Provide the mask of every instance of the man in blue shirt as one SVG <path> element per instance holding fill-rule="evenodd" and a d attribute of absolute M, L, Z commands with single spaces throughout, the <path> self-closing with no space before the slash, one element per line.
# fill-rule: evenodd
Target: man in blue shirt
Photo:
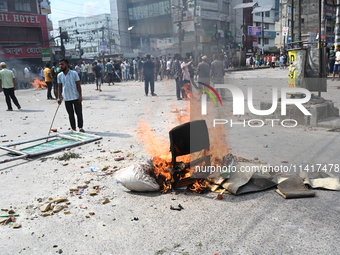
<path fill-rule="evenodd" d="M 62 72 L 59 73 L 57 78 L 58 82 L 58 99 L 57 97 L 58 104 L 62 104 L 61 103 L 64 99 L 67 112 L 69 116 L 69 119 L 72 130 L 75 131 L 76 129 L 76 125 L 74 113 L 77 115 L 77 121 L 80 132 L 85 132 L 83 128 L 82 103 L 82 93 L 79 76 L 76 72 L 69 69 L 69 63 L 67 59 L 63 59 L 58 62 Z"/>

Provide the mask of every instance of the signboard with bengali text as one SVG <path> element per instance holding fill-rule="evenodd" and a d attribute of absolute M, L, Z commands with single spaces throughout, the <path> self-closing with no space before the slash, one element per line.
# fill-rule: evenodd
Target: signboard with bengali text
<path fill-rule="evenodd" d="M 37 44 L 28 45 L 27 42 L 23 41 L 22 46 L 11 46 L 13 47 L 0 46 L 0 58 L 4 59 L 11 58 L 42 58 L 41 50 L 45 48 L 49 48 L 49 42 L 47 24 L 45 15 L 40 15 L 17 13 L 0 13 L 0 27 L 18 28 L 17 27 L 23 28 L 28 28 L 32 27 L 41 29 L 41 38 L 42 40 L 39 45 Z"/>

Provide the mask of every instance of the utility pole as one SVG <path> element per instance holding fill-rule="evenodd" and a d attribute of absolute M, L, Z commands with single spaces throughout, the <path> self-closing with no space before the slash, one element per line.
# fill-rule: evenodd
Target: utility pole
<path fill-rule="evenodd" d="M 194 26 L 195 42 L 195 60 L 198 61 L 198 44 L 197 29 L 197 18 L 198 20 L 196 13 L 197 0 L 195 0 L 194 3 Z"/>
<path fill-rule="evenodd" d="M 65 57 L 65 49 L 64 45 L 63 40 L 64 39 L 62 33 L 62 29 L 63 28 L 59 27 L 60 38 L 61 42 L 61 56 L 63 60 Z"/>
<path fill-rule="evenodd" d="M 291 4 L 292 2 L 291 7 L 291 43 L 295 42 L 294 41 L 294 14 L 295 16 L 294 9 L 294 1 L 296 0 L 291 0 Z M 292 49 L 294 47 L 292 43 L 291 46 Z"/>
<path fill-rule="evenodd" d="M 102 44 L 104 48 L 104 26 L 102 26 Z M 102 60 L 103 62 L 102 63 L 104 64 L 104 57 L 105 53 L 103 51 L 102 56 Z"/>
<path fill-rule="evenodd" d="M 262 45 L 262 55 L 264 55 L 264 12 L 262 12 L 262 31 L 261 36 L 262 38 L 261 37 Z"/>
<path fill-rule="evenodd" d="M 338 45 L 340 45 L 340 7 L 338 4 L 336 7 L 336 15 L 335 32 L 335 48 Z"/>
<path fill-rule="evenodd" d="M 178 25 L 179 29 L 178 33 L 179 45 L 179 53 L 181 57 L 182 55 L 182 25 L 183 17 L 182 8 L 180 4 L 178 10 L 179 19 L 180 17 Z"/>
<path fill-rule="evenodd" d="M 318 96 L 321 97 L 321 83 L 323 76 L 322 72 L 323 70 L 322 66 L 323 64 L 322 51 L 323 53 L 321 42 L 322 44 L 321 37 L 321 31 L 322 21 L 321 23 L 322 16 L 322 12 L 323 10 L 321 9 L 322 3 L 323 0 L 319 0 L 319 34 L 318 39 L 319 57 L 319 79 L 320 77 L 319 85 Z"/>
<path fill-rule="evenodd" d="M 301 5 L 302 0 L 298 0 L 298 11 L 299 9 L 298 16 L 298 26 L 299 46 L 300 50 L 303 46 L 302 39 L 302 34 L 301 19 L 302 10 Z"/>

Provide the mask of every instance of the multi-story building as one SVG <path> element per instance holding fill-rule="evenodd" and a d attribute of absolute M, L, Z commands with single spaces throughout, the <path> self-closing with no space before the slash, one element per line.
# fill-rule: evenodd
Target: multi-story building
<path fill-rule="evenodd" d="M 263 12 L 258 12 L 253 15 L 253 26 L 259 27 L 263 27 L 264 31 L 262 31 L 264 34 L 264 44 L 262 41 L 262 36 L 260 36 L 253 38 L 253 46 L 259 53 L 262 48 L 262 44 L 264 47 L 264 52 L 277 52 L 277 48 L 275 44 L 276 33 L 275 28 L 275 23 L 278 18 L 277 16 L 278 12 L 278 4 L 276 0 L 258 0 L 258 6 L 263 7 L 267 7 L 265 6 L 271 7 L 271 10 Z M 262 20 L 264 21 L 262 25 Z M 263 13 L 263 20 L 262 18 Z"/>
<path fill-rule="evenodd" d="M 319 31 L 319 0 L 311 0 L 309 1 L 302 1 L 301 4 L 301 38 L 298 37 L 298 28 L 299 24 L 298 15 L 298 5 L 296 0 L 295 2 L 294 11 L 294 41 L 303 41 L 311 43 L 316 42 Z M 292 4 L 292 0 L 280 0 L 280 18 L 276 25 L 277 36 L 276 43 L 277 47 L 281 47 L 285 44 L 287 49 L 288 48 L 286 43 L 290 43 L 292 38 L 291 37 L 291 22 Z M 321 9 L 324 10 L 322 14 L 323 19 L 321 37 L 322 41 L 326 41 L 331 44 L 333 44 L 335 35 L 334 32 L 335 21 L 336 7 L 332 6 L 333 4 L 333 0 L 326 0 L 324 7 Z M 289 27 L 289 33 L 285 38 L 282 34 L 282 27 Z"/>
<path fill-rule="evenodd" d="M 168 50 L 170 51 L 175 49 L 174 42 L 174 35 L 173 28 L 174 26 L 171 14 L 172 10 L 172 4 L 170 0 L 163 1 L 133 0 L 127 0 L 128 20 L 128 26 L 132 28 L 130 31 L 132 51 L 136 54 L 148 52 L 152 54 L 156 54 Z M 121 36 L 125 36 L 124 30 Z"/>
<path fill-rule="evenodd" d="M 111 0 L 111 13 L 113 22 L 113 26 L 119 33 L 117 42 L 118 43 L 122 53 L 132 55 L 144 54 L 148 52 L 154 55 L 160 55 L 178 52 L 186 53 L 197 52 L 207 53 L 214 52 L 225 47 L 226 43 L 226 37 L 231 35 L 231 23 L 229 0 L 156 0 L 127 0 L 125 6 L 123 1 Z M 128 47 L 130 44 L 130 51 Z"/>
<path fill-rule="evenodd" d="M 52 41 L 52 37 L 51 33 L 53 30 L 53 24 L 50 18 L 49 19 L 49 14 L 51 14 L 51 4 L 49 0 L 41 0 L 41 2 L 38 1 L 39 5 L 40 13 L 38 14 L 45 15 L 46 18 L 47 28 L 49 32 L 50 46 L 54 46 L 55 44 L 53 39 Z"/>
<path fill-rule="evenodd" d="M 42 55 L 41 53 L 42 49 L 49 49 L 49 34 L 45 15 L 40 15 L 40 8 L 39 6 L 40 0 L 0 0 L 0 57 L 2 61 L 13 60 L 20 60 L 32 63 L 40 63 L 42 59 Z"/>
<path fill-rule="evenodd" d="M 112 42 L 115 46 L 115 52 L 113 53 L 119 54 L 124 53 L 126 54 L 132 52 L 131 45 L 131 40 L 129 27 L 132 27 L 129 25 L 128 4 L 131 2 L 142 2 L 137 0 L 132 1 L 126 0 L 125 1 L 119 0 L 110 0 L 110 5 L 112 25 L 112 32 L 114 36 Z"/>
<path fill-rule="evenodd" d="M 59 26 L 61 29 L 62 33 L 67 33 L 68 39 L 64 41 L 65 53 L 65 57 L 72 59 L 77 59 L 81 57 L 86 58 L 92 58 L 96 57 L 101 56 L 106 53 L 111 54 L 115 49 L 112 40 L 113 34 L 117 32 L 112 30 L 111 19 L 111 15 L 107 13 L 108 14 L 102 14 L 85 17 L 75 17 L 58 21 Z"/>

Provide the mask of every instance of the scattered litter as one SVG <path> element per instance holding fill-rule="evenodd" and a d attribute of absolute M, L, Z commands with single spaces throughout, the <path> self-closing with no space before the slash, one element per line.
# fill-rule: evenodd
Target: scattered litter
<path fill-rule="evenodd" d="M 135 164 L 123 169 L 116 172 L 114 176 L 117 181 L 121 183 L 124 187 L 132 191 L 145 192 L 152 191 L 156 191 L 160 190 L 160 186 L 159 185 L 154 178 L 149 175 L 154 171 L 152 167 L 148 165 L 143 165 Z"/>
<path fill-rule="evenodd" d="M 53 208 L 53 212 L 56 213 L 60 211 L 65 208 L 67 208 L 67 206 L 65 205 L 57 205 Z"/>
<path fill-rule="evenodd" d="M 91 172 L 101 172 L 102 170 L 100 168 L 92 166 L 92 167 L 89 168 Z M 86 183 L 86 182 L 85 181 L 85 183 Z"/>
<path fill-rule="evenodd" d="M 67 198 L 65 197 L 58 197 L 54 199 L 53 202 L 58 203 L 62 202 L 67 201 Z"/>
<path fill-rule="evenodd" d="M 106 204 L 110 202 L 111 201 L 107 198 L 105 198 L 102 202 L 102 204 Z"/>
<path fill-rule="evenodd" d="M 88 191 L 88 194 L 91 196 L 95 195 L 99 193 L 99 191 L 95 189 L 92 189 Z"/>
<path fill-rule="evenodd" d="M 123 157 L 118 157 L 113 159 L 116 161 L 120 161 L 126 159 Z"/>
<path fill-rule="evenodd" d="M 170 208 L 171 210 L 175 210 L 180 211 L 184 209 L 181 205 L 180 203 L 178 206 L 179 207 L 173 207 L 171 204 Z"/>
<path fill-rule="evenodd" d="M 12 223 L 12 228 L 20 228 L 21 226 L 21 224 L 19 223 Z"/>
<path fill-rule="evenodd" d="M 40 211 L 42 212 L 46 212 L 46 211 L 50 210 L 52 202 L 45 204 L 44 205 L 40 207 Z"/>
<path fill-rule="evenodd" d="M 315 196 L 315 192 L 307 189 L 301 177 L 297 175 L 294 175 L 279 184 L 277 189 L 276 192 L 282 196 L 287 199 L 292 198 L 298 198 L 313 197 Z"/>
<path fill-rule="evenodd" d="M 91 216 L 96 214 L 93 212 L 89 212 L 89 213 Z"/>
<path fill-rule="evenodd" d="M 7 214 L 5 215 L 0 215 L 0 217 L 10 217 L 13 216 L 11 217 L 15 216 L 19 216 L 19 214 Z"/>
<path fill-rule="evenodd" d="M 50 212 L 47 212 L 41 215 L 42 216 L 44 217 L 53 215 L 53 211 L 48 211 Z"/>

